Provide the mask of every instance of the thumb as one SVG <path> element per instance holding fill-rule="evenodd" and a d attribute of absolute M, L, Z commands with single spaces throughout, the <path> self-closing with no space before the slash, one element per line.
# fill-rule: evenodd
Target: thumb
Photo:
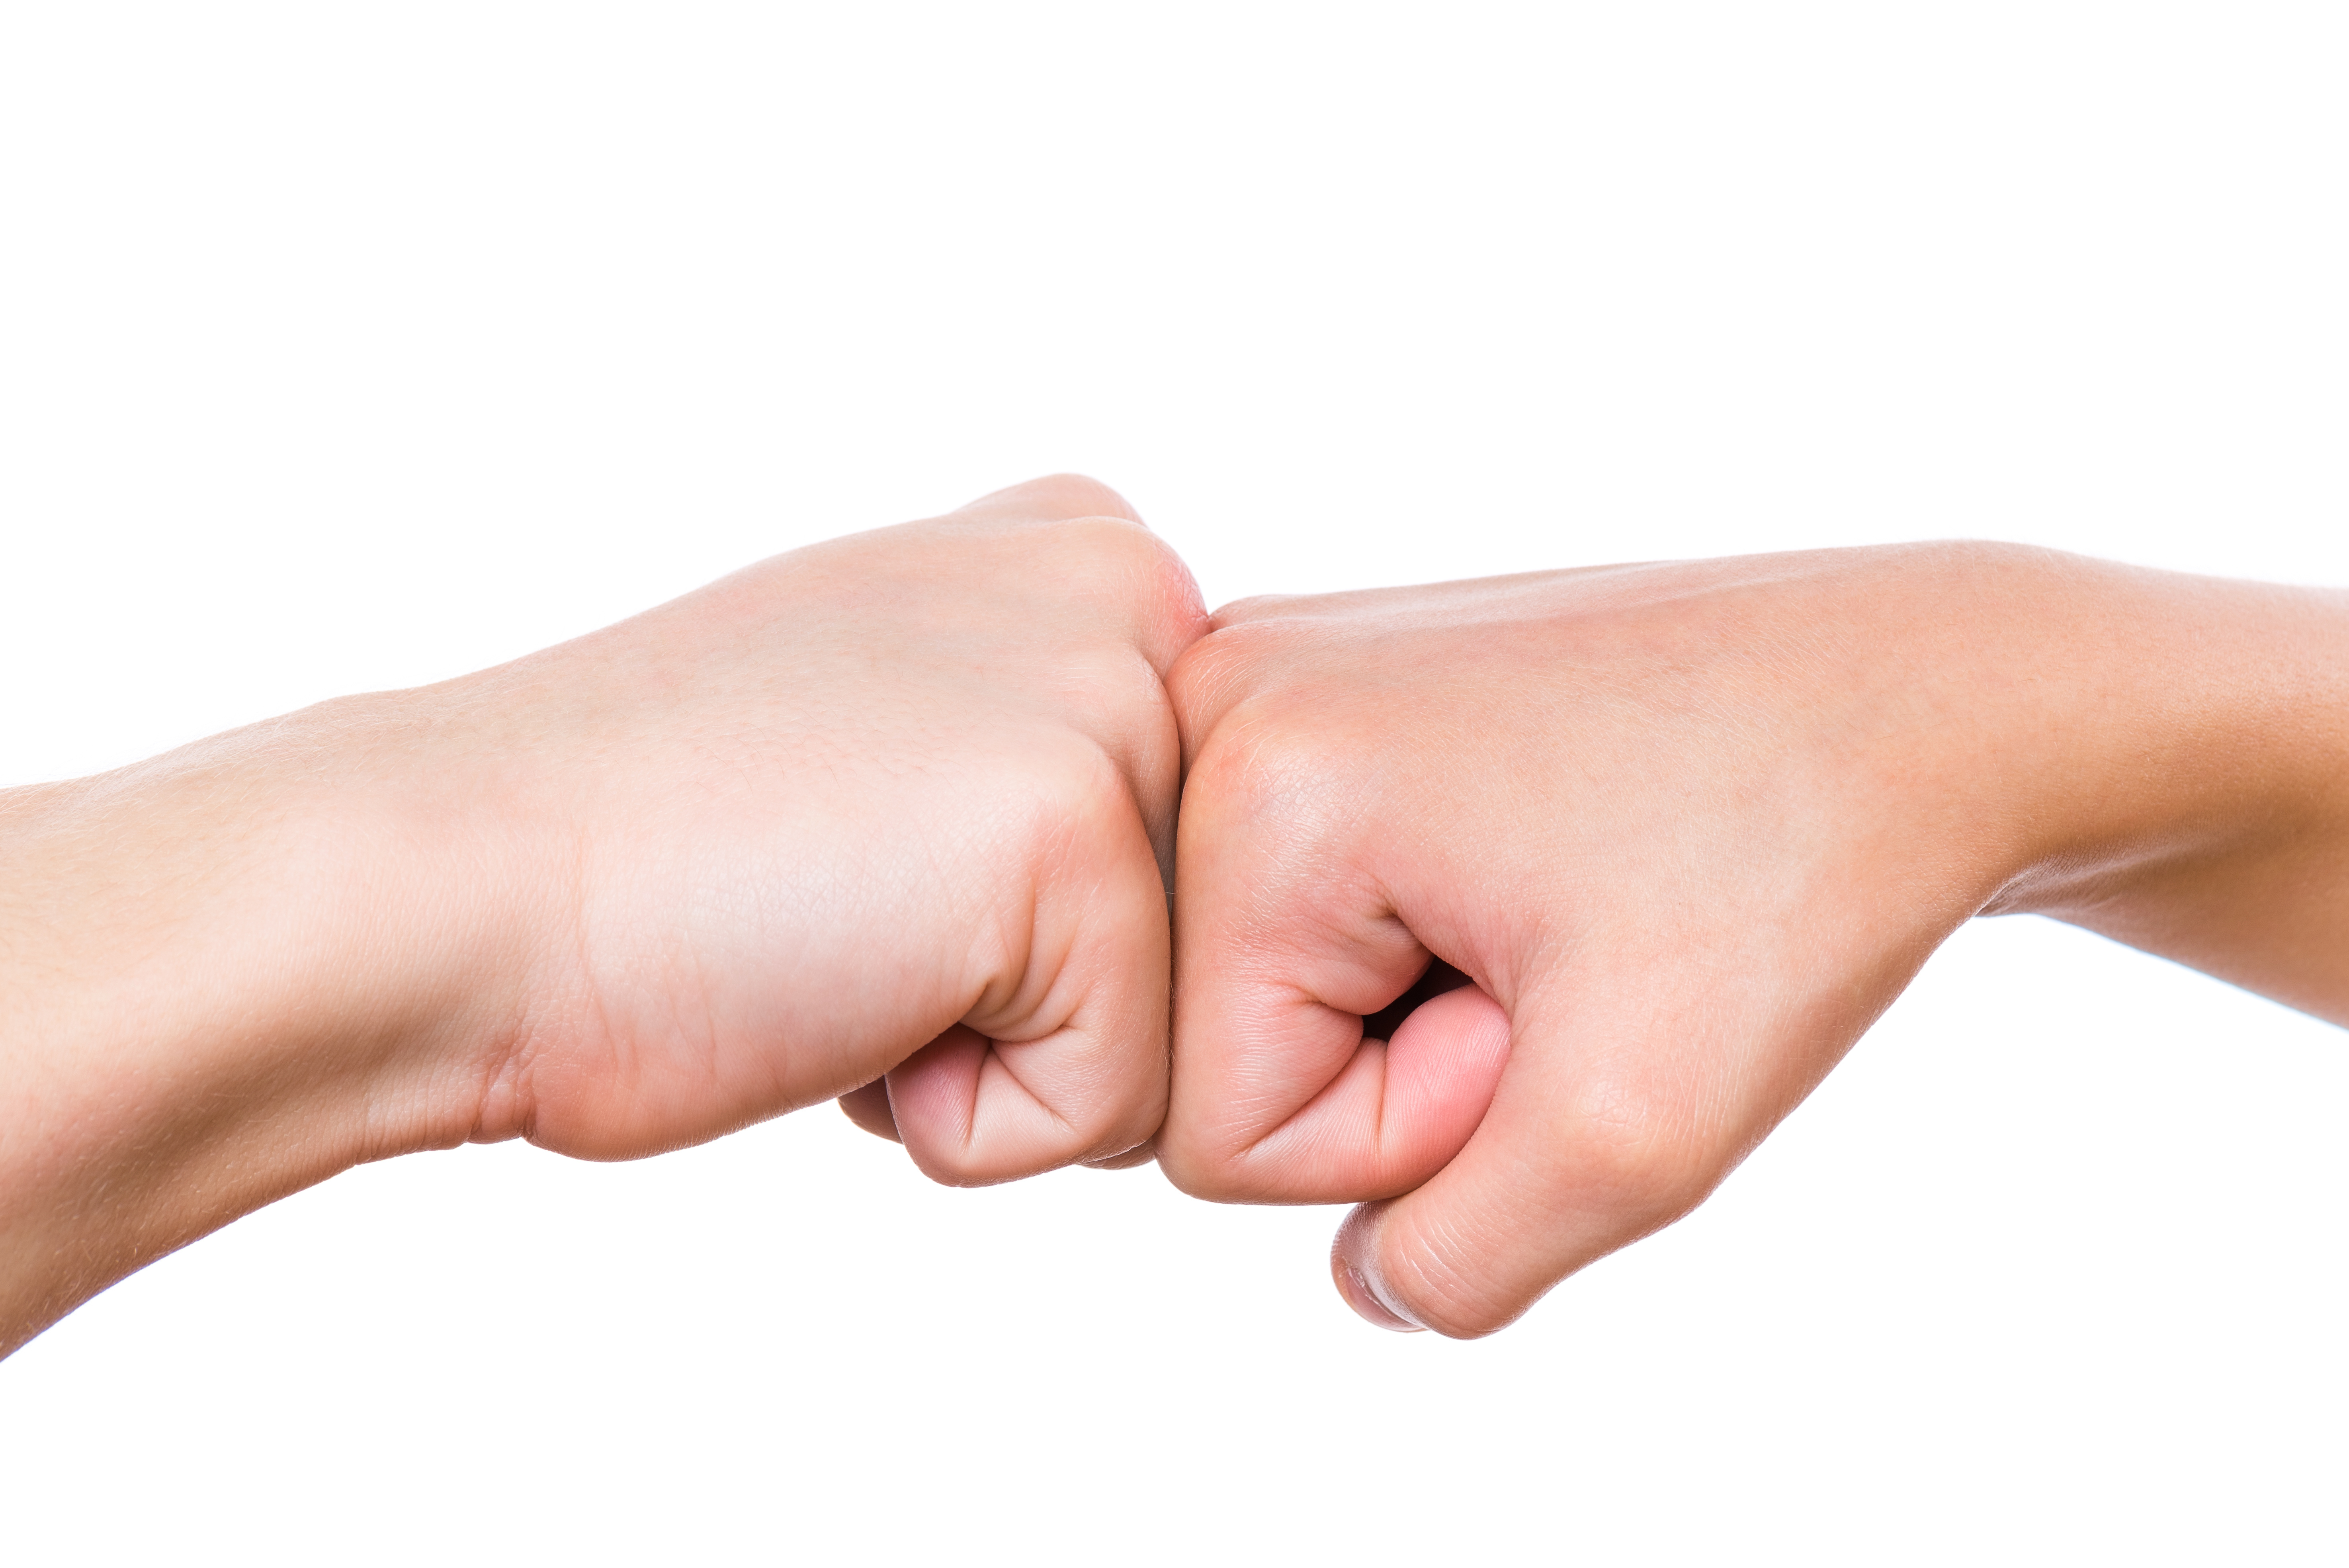
<path fill-rule="evenodd" d="M 1762 1000 L 1745 986 L 1724 1006 L 1722 970 L 1684 961 L 1581 969 L 1571 984 L 1517 998 L 1508 1061 L 1481 1123 L 1455 1158 L 1415 1191 L 1355 1210 L 1334 1241 L 1331 1270 L 1340 1291 L 1363 1317 L 1382 1326 L 1473 1338 L 1505 1327 L 1560 1281 L 1594 1261 L 1669 1224 L 1698 1205 L 1836 1062 L 1869 1021 L 1836 997 L 1792 1008 Z"/>

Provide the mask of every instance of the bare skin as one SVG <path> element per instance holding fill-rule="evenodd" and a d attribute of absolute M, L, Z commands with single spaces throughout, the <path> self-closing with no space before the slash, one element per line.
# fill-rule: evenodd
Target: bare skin
<path fill-rule="evenodd" d="M 2054 913 L 2349 1023 L 2349 596 L 2182 578 L 2002 546 L 1928 546 L 1619 568 L 1236 606 L 1208 623 L 1183 566 L 1101 486 L 1065 478 L 1005 491 L 948 517 L 796 551 L 595 636 L 440 687 L 336 701 L 98 778 L 0 794 L 0 1347 L 11 1348 L 116 1278 L 242 1213 L 365 1159 L 517 1135 L 588 1158 L 657 1153 L 829 1096 L 949 1182 L 1148 1158 L 1195 1193 L 1251 1201 L 1363 1199 L 1333 1255 L 1340 1290 L 1371 1321 L 1474 1335 L 1506 1324 L 1566 1273 L 1687 1211 L 1817 1082 L 1958 923 L 1986 911 Z M 1166 1081 L 1168 940 L 1164 885 L 1184 762 L 1173 1098 Z M 1361 1021 L 1409 992 L 1433 954 L 1475 982 L 1427 1002 L 1365 1040 Z"/>
<path fill-rule="evenodd" d="M 2349 595 L 2176 576 L 2005 545 L 1927 545 L 1609 568 L 1229 606 L 1169 676 L 1187 757 L 1178 851 L 1174 1080 L 1158 1158 L 1179 1186 L 1228 1201 L 1365 1201 L 1339 1234 L 1332 1268 L 1342 1293 L 1371 1322 L 1470 1337 L 1502 1327 L 1573 1271 L 1689 1211 L 1821 1080 L 1956 926 L 1979 914 L 2033 910 L 2073 921 L 2349 1024 Z M 1361 1024 L 1410 987 L 1433 954 L 1476 982 L 1425 1004 L 1383 1042 Z"/>
<path fill-rule="evenodd" d="M 336 701 L 103 776 L 0 794 L 0 1353 L 141 1264 L 269 1201 L 367 1159 L 514 1136 L 586 1158 L 647 1156 L 859 1088 L 928 1174 L 954 1183 L 995 1182 L 1074 1161 L 1117 1162 L 1151 1138 L 1165 1104 L 1168 953 L 1164 877 L 1173 839 L 1179 742 L 1160 678 L 1206 623 L 1189 573 L 1103 486 L 1062 477 L 998 493 L 943 519 L 845 538 L 775 558 L 608 630 L 440 687 Z"/>

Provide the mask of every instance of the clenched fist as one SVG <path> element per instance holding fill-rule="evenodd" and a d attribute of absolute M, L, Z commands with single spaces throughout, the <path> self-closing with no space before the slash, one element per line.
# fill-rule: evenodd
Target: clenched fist
<path fill-rule="evenodd" d="M 1561 1277 L 1689 1210 L 1821 1079 L 1958 924 L 1986 910 L 2055 913 L 2338 1020 L 2349 1021 L 2349 600 L 2339 595 L 2175 576 L 2002 545 L 1928 545 L 1577 571 L 1231 606 L 1169 677 L 1188 756 L 1178 851 L 1174 1088 L 1158 1156 L 1177 1184 L 1209 1198 L 1260 1201 L 1372 1200 L 1342 1231 L 1333 1261 L 1340 1289 L 1372 1321 L 1475 1335 L 1508 1323 Z M 1476 982 L 1425 1002 L 1384 1040 L 1363 1032 L 1436 959 Z"/>
<path fill-rule="evenodd" d="M 845 1093 L 861 1120 L 900 1135 L 921 1168 L 948 1182 L 988 1182 L 1144 1148 L 1165 1106 L 1169 958 L 1165 898 L 1180 753 L 1161 676 L 1206 624 L 1188 571 L 1106 488 L 1066 477 L 1006 490 L 947 516 L 796 550 L 595 635 L 442 686 L 336 701 L 103 776 L 0 794 L 0 1354 L 136 1266 L 256 1206 L 365 1159 L 514 1135 L 591 1158 L 648 1155 Z"/>

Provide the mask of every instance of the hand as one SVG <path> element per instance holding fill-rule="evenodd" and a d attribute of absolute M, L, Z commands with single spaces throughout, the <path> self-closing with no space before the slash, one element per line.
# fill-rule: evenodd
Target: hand
<path fill-rule="evenodd" d="M 593 1157 L 629 1157 L 700 1139 L 860 1085 L 851 1114 L 903 1141 L 926 1173 L 953 1183 L 997 1182 L 1077 1160 L 1110 1160 L 1147 1142 L 1164 1112 L 1168 967 L 1164 873 L 1171 857 L 1178 743 L 1159 677 L 1205 622 L 1188 572 L 1111 491 L 1065 478 L 1007 490 L 941 520 L 854 536 L 781 556 L 639 618 L 493 675 L 489 724 L 465 749 L 496 748 L 537 691 L 564 713 L 557 753 L 533 732 L 504 813 L 537 826 L 547 855 L 578 856 L 577 900 L 549 913 L 555 964 L 537 993 L 565 1000 L 542 1012 L 502 1063 L 481 1112 L 481 1137 L 523 1131 L 547 1147 Z"/>
<path fill-rule="evenodd" d="M 1511 1322 L 1556 1281 L 1693 1208 L 1827 1072 L 1956 926 L 1977 912 L 2034 909 L 2059 915 L 2349 1022 L 2349 602 L 2339 596 L 2170 576 L 2015 548 L 1947 545 L 1609 568 L 1228 607 L 1170 675 L 1188 766 L 1179 835 L 1174 1088 L 1157 1153 L 1177 1185 L 1205 1197 L 1257 1201 L 1375 1199 L 1341 1231 L 1332 1262 L 1341 1292 L 1371 1321 L 1475 1335 Z M 1434 955 L 1476 982 L 1423 1005 L 1385 1041 L 1361 1033 Z"/>
<path fill-rule="evenodd" d="M 368 1158 L 515 1135 L 585 1158 L 630 1158 L 687 1144 L 884 1079 L 854 1101 L 940 1180 L 980 1183 L 1143 1149 L 1164 1108 L 1169 959 L 1164 868 L 1171 859 L 1179 742 L 1160 676 L 1206 623 L 1186 569 L 1102 486 L 1063 477 L 1002 492 L 944 518 L 837 540 L 775 558 L 621 625 L 498 669 L 424 690 L 341 700 L 97 779 L 0 794 L 0 1353 L 137 1265 L 252 1208 Z"/>

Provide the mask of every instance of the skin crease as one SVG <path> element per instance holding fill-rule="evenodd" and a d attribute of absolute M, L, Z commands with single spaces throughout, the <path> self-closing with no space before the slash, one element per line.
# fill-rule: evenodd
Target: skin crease
<path fill-rule="evenodd" d="M 1237 1201 L 1369 1200 L 1341 1229 L 1331 1260 L 1340 1291 L 1371 1322 L 1471 1337 L 1503 1327 L 1567 1274 L 1688 1212 L 1819 1082 L 1957 925 L 1980 913 L 2038 911 L 2076 922 L 2340 1023 L 2349 1023 L 2349 595 L 2175 576 L 2007 545 L 1937 545 L 1606 568 L 1228 606 L 1169 676 L 1187 760 L 1178 847 L 1174 1074 L 1158 1158 L 1186 1191 Z M 1415 1012 L 1389 1045 L 1361 1039 L 1361 1021 L 1409 987 L 1433 952 L 1476 981 Z M 1453 1082 L 1430 1094 L 1426 1063 L 1442 1056 Z"/>
<path fill-rule="evenodd" d="M 0 793 L 0 1330 L 7 1351 L 108 1283 L 243 1213 L 365 1159 L 516 1136 L 576 1157 L 625 1159 L 680 1147 L 867 1085 L 926 1173 L 952 1183 L 996 1182 L 1068 1163 L 1144 1158 L 1165 1104 L 1169 956 L 1165 902 L 1180 750 L 1161 677 L 1206 621 L 1189 572 L 1106 487 L 1065 475 L 999 493 L 944 518 L 839 539 L 780 556 L 595 635 L 439 687 L 336 701 L 98 778 Z"/>

